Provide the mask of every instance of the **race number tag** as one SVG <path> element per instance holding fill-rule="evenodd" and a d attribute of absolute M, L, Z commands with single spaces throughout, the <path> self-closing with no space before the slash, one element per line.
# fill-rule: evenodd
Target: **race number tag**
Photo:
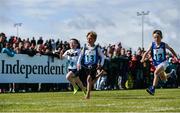
<path fill-rule="evenodd" d="M 91 63 L 95 63 L 96 53 L 95 49 L 94 51 L 90 50 L 86 50 L 85 53 L 85 62 L 86 64 Z"/>
<path fill-rule="evenodd" d="M 164 50 L 161 48 L 157 49 L 154 49 L 153 52 L 154 52 L 154 56 L 153 56 L 156 61 L 162 61 L 165 56 L 164 55 Z"/>

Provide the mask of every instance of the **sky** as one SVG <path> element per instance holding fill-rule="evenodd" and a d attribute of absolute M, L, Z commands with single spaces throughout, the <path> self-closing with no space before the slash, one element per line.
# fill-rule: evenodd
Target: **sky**
<path fill-rule="evenodd" d="M 22 23 L 22 26 L 18 26 L 18 33 L 21 38 L 24 39 L 35 37 L 37 40 L 41 35 L 44 40 L 53 39 L 57 40 L 58 39 L 65 41 L 69 41 L 69 39 L 73 38 L 77 38 L 83 45 L 86 41 L 86 36 L 87 32 L 91 31 L 95 31 L 98 36 L 96 43 L 98 43 L 103 46 L 110 44 L 116 44 L 121 42 L 123 47 L 128 48 L 132 48 L 133 50 L 137 50 L 137 48 L 142 46 L 142 16 L 137 16 L 137 12 L 145 12 L 149 11 L 149 14 L 144 16 L 144 46 L 146 50 L 150 44 L 153 40 L 152 36 L 152 32 L 157 29 L 162 30 L 163 34 L 163 41 L 167 43 L 180 55 L 180 51 L 179 46 L 180 42 L 179 38 L 180 34 L 180 0 L 0 0 L 0 32 L 4 32 L 8 36 L 17 35 L 17 27 L 13 27 L 15 23 Z"/>

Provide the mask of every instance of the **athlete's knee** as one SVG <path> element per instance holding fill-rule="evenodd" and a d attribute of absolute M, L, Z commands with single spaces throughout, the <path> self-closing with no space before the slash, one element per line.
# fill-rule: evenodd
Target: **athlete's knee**
<path fill-rule="evenodd" d="M 69 80 L 72 78 L 72 74 L 70 73 L 69 72 L 66 76 L 66 79 Z"/>
<path fill-rule="evenodd" d="M 67 80 L 70 80 L 70 76 L 68 74 L 66 77 Z"/>
<path fill-rule="evenodd" d="M 92 77 L 89 75 L 87 78 L 87 82 L 90 83 L 92 82 Z"/>
<path fill-rule="evenodd" d="M 160 76 L 164 71 L 161 69 L 157 69 L 159 70 L 155 70 L 154 75 L 155 76 Z"/>
<path fill-rule="evenodd" d="M 157 71 L 154 72 L 154 77 L 158 77 L 159 75 Z"/>

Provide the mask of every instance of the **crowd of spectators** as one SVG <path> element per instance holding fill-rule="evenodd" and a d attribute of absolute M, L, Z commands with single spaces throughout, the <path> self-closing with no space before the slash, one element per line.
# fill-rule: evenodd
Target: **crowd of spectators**
<path fill-rule="evenodd" d="M 138 50 L 134 51 L 133 52 L 131 48 L 126 48 L 122 47 L 121 43 L 117 43 L 119 44 L 110 44 L 104 47 L 101 47 L 104 54 L 106 58 L 105 63 L 103 67 L 104 69 L 107 73 L 102 76 L 97 80 L 95 88 L 98 90 L 115 89 L 141 88 L 145 88 L 152 84 L 153 76 L 154 68 L 151 61 L 150 54 L 145 63 L 141 63 L 140 61 L 142 57 L 142 55 L 145 51 L 144 49 L 139 47 Z M 14 54 L 28 54 L 31 58 L 35 55 L 46 55 L 59 58 L 60 52 L 64 52 L 69 49 L 69 45 L 67 41 L 61 41 L 59 38 L 56 42 L 54 39 L 50 39 L 45 41 L 44 42 L 43 37 L 39 37 L 38 41 L 37 39 L 36 41 L 34 37 L 31 39 L 28 38 L 24 39 L 19 38 L 21 37 L 12 36 L 8 39 L 5 34 L 1 32 L 0 37 L 0 52 L 2 53 L 6 53 L 10 56 L 14 56 Z M 176 70 L 176 75 L 177 73 L 178 78 L 174 78 L 167 80 L 169 81 L 165 84 L 159 83 L 159 87 L 178 87 L 178 86 L 180 82 L 180 62 L 178 62 L 174 61 L 173 57 L 171 54 L 167 54 L 167 58 L 169 62 L 170 66 L 169 67 L 166 71 L 168 72 L 172 68 Z"/>
<path fill-rule="evenodd" d="M 67 41 L 61 41 L 58 39 L 55 43 L 55 40 L 53 39 L 51 39 L 44 41 L 42 37 L 38 37 L 40 38 L 36 41 L 34 37 L 30 40 L 29 38 L 25 39 L 21 39 L 20 37 L 12 36 L 8 39 L 4 33 L 1 33 L 0 36 L 1 36 L 0 43 L 0 50 L 1 52 L 3 48 L 7 48 L 11 51 L 14 51 L 14 53 L 19 54 L 28 54 L 29 56 L 40 55 L 47 55 L 52 56 L 59 57 L 60 50 L 61 51 L 67 51 L 65 50 L 69 49 L 69 45 Z"/>
<path fill-rule="evenodd" d="M 152 62 L 151 55 L 148 56 L 146 62 L 142 63 L 141 62 L 142 55 L 144 54 L 145 50 L 139 47 L 137 50 L 133 52 L 131 48 L 130 49 L 126 49 L 121 46 L 121 43 L 120 43 L 116 45 L 110 45 L 103 49 L 108 63 L 105 63 L 105 67 L 107 68 L 108 75 L 102 76 L 98 80 L 96 89 L 98 90 L 109 89 L 125 89 L 129 88 L 138 89 L 146 88 L 151 85 L 153 80 L 155 68 Z M 180 75 L 179 71 L 180 67 L 180 61 L 175 61 L 174 56 L 173 56 L 169 53 L 167 53 L 166 57 L 167 57 L 169 64 L 169 65 L 166 71 L 168 74 L 172 69 L 176 70 L 174 78 L 170 77 L 166 83 L 160 81 L 158 87 L 178 87 L 179 83 L 180 83 L 179 79 Z"/>

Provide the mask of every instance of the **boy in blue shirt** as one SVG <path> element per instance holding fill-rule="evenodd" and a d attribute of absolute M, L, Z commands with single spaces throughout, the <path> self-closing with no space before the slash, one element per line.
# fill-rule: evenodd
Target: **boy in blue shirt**
<path fill-rule="evenodd" d="M 90 91 L 91 91 L 93 87 L 94 81 L 96 79 L 97 69 L 102 67 L 104 63 L 104 55 L 99 47 L 100 46 L 98 46 L 94 44 L 97 38 L 97 36 L 96 32 L 92 31 L 90 32 L 88 32 L 86 36 L 87 38 L 87 44 L 82 50 L 77 63 L 77 69 L 79 70 L 77 74 L 81 74 L 87 76 L 87 93 L 85 97 L 87 99 L 91 98 L 90 97 Z"/>
<path fill-rule="evenodd" d="M 166 58 L 166 49 L 170 50 L 170 51 L 175 57 L 177 61 L 177 55 L 173 49 L 174 48 L 172 48 L 166 43 L 161 41 L 163 37 L 162 32 L 160 30 L 156 30 L 153 32 L 153 36 L 154 42 L 153 41 L 151 45 L 150 45 L 148 49 L 144 54 L 141 60 L 141 62 L 144 62 L 145 60 L 146 55 L 150 52 L 151 52 L 151 56 L 153 61 L 153 64 L 155 67 L 156 68 L 154 72 L 154 76 L 153 85 L 146 90 L 149 94 L 154 95 L 155 93 L 155 86 L 157 86 L 158 82 L 158 81 L 159 76 L 161 80 L 166 81 L 167 81 L 167 77 L 168 77 L 170 76 L 166 76 L 165 73 L 164 73 L 168 65 L 168 62 Z"/>

